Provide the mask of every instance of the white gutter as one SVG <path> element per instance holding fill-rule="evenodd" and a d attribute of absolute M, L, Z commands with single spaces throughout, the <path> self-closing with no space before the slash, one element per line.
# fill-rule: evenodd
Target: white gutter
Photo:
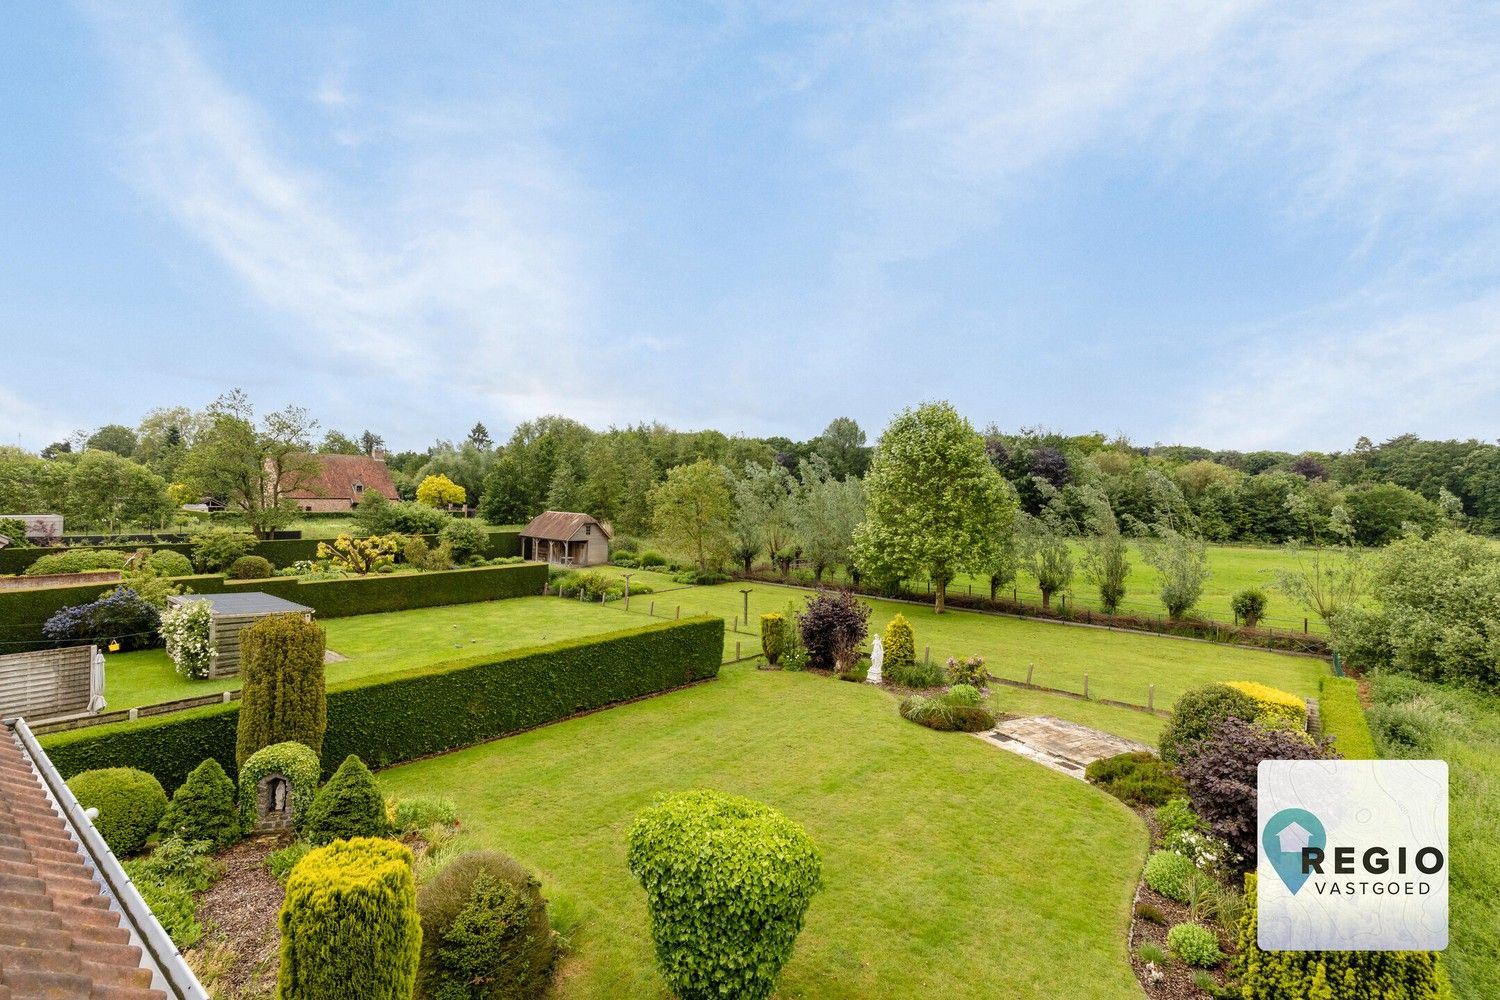
<path fill-rule="evenodd" d="M 52 797 L 108 890 L 119 904 L 127 925 L 143 947 L 144 956 L 161 982 L 152 984 L 178 1000 L 212 1000 L 207 993 L 93 824 L 88 814 L 67 786 L 22 718 L 5 721 L 14 730 Z"/>

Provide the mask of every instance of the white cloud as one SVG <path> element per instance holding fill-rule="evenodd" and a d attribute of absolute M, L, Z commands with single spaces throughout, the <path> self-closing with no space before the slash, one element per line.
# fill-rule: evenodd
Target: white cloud
<path fill-rule="evenodd" d="M 4 428 L 4 438 L 0 440 L 0 446 L 20 446 L 33 450 L 49 442 L 66 438 L 73 431 L 54 412 L 0 386 L 0 428 Z"/>
<path fill-rule="evenodd" d="M 263 303 L 285 316 L 350 373 L 396 377 L 414 385 L 454 385 L 511 417 L 528 417 L 543 400 L 549 409 L 564 408 L 584 386 L 568 360 L 591 305 L 582 233 L 591 211 L 552 151 L 537 137 L 524 135 L 478 153 L 426 143 L 395 146 L 389 187 L 356 190 L 280 151 L 275 123 L 252 101 L 232 90 L 206 62 L 186 29 L 166 9 L 97 13 L 97 25 L 119 74 L 130 136 L 127 145 L 134 178 L 184 229 L 207 246 Z M 324 104 L 343 105 L 348 97 L 340 79 L 328 78 L 316 94 Z"/>

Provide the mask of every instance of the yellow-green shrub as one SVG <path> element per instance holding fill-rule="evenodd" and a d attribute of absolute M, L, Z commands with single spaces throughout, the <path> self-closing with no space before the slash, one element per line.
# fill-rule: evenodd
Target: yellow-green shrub
<path fill-rule="evenodd" d="M 1244 694 L 1255 703 L 1258 721 L 1268 724 L 1299 729 L 1305 729 L 1307 708 L 1304 700 L 1295 695 L 1267 685 L 1251 681 L 1228 681 L 1226 685 Z"/>
<path fill-rule="evenodd" d="M 290 874 L 280 918 L 281 948 L 278 993 L 280 1000 L 410 1000 L 414 993 L 422 937 L 409 849 L 397 842 L 378 838 L 358 838 L 336 842 L 308 853 Z"/>
<path fill-rule="evenodd" d="M 882 641 L 885 658 L 884 662 L 887 667 L 898 667 L 909 666 L 915 663 L 915 639 L 912 627 L 902 614 L 898 613 L 887 623 L 883 632 Z"/>
<path fill-rule="evenodd" d="M 1437 952 L 1383 951 L 1261 951 L 1257 945 L 1256 876 L 1249 873 L 1246 877 L 1245 907 L 1239 930 L 1238 952 L 1234 957 L 1234 972 L 1239 976 L 1244 1000 L 1280 1000 L 1305 997 L 1320 1000 L 1440 1000 L 1447 995 L 1446 978 L 1439 967 Z"/>
<path fill-rule="evenodd" d="M 760 615 L 762 648 L 768 662 L 772 666 L 777 666 L 785 647 L 786 633 L 786 617 L 777 611 Z"/>

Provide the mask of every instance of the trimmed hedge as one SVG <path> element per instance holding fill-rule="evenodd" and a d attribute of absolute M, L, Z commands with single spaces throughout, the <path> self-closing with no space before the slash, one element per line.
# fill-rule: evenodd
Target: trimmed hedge
<path fill-rule="evenodd" d="M 1287 726 L 1297 729 L 1306 729 L 1307 706 L 1303 699 L 1288 692 L 1255 681 L 1230 681 L 1225 684 L 1250 698 L 1256 705 L 1258 712 L 1257 719 L 1263 723 Z"/>
<path fill-rule="evenodd" d="M 190 557 L 193 546 L 191 542 L 157 542 L 100 546 L 42 547 L 0 549 L 0 575 L 20 574 L 41 556 L 69 551 L 90 551 L 107 550 L 128 553 L 143 549 L 172 551 Z M 317 538 L 292 539 L 269 539 L 257 541 L 249 554 L 264 557 L 279 569 L 301 560 L 316 559 Z M 487 558 L 521 556 L 520 529 L 489 529 L 489 545 L 482 554 Z M 435 545 L 437 535 L 423 536 Z"/>
<path fill-rule="evenodd" d="M 232 582 L 221 575 L 199 575 L 173 580 L 199 594 L 249 592 L 263 592 L 314 608 L 320 618 L 328 618 L 540 595 L 547 580 L 547 566 L 526 563 L 415 574 L 385 575 L 303 582 L 291 577 Z M 53 644 L 44 638 L 40 626 L 58 610 L 93 600 L 119 584 L 107 583 L 0 592 L 0 648 L 10 653 L 31 648 L 50 648 Z"/>
<path fill-rule="evenodd" d="M 1241 995 L 1247 1000 L 1281 1000 L 1285 998 L 1315 997 L 1321 1000 L 1438 1000 L 1450 994 L 1440 963 L 1437 951 L 1260 951 L 1257 942 L 1256 875 L 1245 876 L 1244 908 L 1233 969 L 1241 982 Z"/>
<path fill-rule="evenodd" d="M 352 752 L 376 768 L 477 743 L 562 719 L 573 714 L 656 693 L 717 675 L 723 655 L 724 620 L 703 616 L 491 655 L 455 660 L 406 671 L 341 683 L 328 688 L 328 724 L 322 754 L 322 770 L 327 775 Z M 234 766 L 239 703 L 231 703 L 52 734 L 41 739 L 51 759 L 65 776 L 96 767 L 129 764 L 150 772 L 174 788 L 207 756 L 231 770 Z"/>
<path fill-rule="evenodd" d="M 279 920 L 281 947 L 277 996 L 284 1000 L 409 1000 L 413 997 L 422 936 L 418 913 L 410 849 L 394 841 L 360 837 L 314 850 L 300 861 L 290 875 Z"/>
<path fill-rule="evenodd" d="M 1333 737 L 1333 748 L 1346 760 L 1373 760 L 1379 758 L 1367 718 L 1359 699 L 1357 682 L 1351 678 L 1326 676 L 1320 679 L 1319 707 L 1324 736 Z"/>

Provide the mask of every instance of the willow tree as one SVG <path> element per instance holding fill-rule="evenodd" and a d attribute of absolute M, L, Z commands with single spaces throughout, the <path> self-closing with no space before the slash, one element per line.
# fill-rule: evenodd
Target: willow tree
<path fill-rule="evenodd" d="M 888 427 L 878 443 L 865 484 L 867 519 L 855 533 L 855 558 L 863 571 L 874 578 L 892 581 L 926 574 L 933 582 L 936 614 L 944 612 L 947 586 L 960 572 L 986 573 L 999 561 L 1014 524 L 1017 503 L 986 455 L 982 436 L 945 401 L 903 411 Z"/>

